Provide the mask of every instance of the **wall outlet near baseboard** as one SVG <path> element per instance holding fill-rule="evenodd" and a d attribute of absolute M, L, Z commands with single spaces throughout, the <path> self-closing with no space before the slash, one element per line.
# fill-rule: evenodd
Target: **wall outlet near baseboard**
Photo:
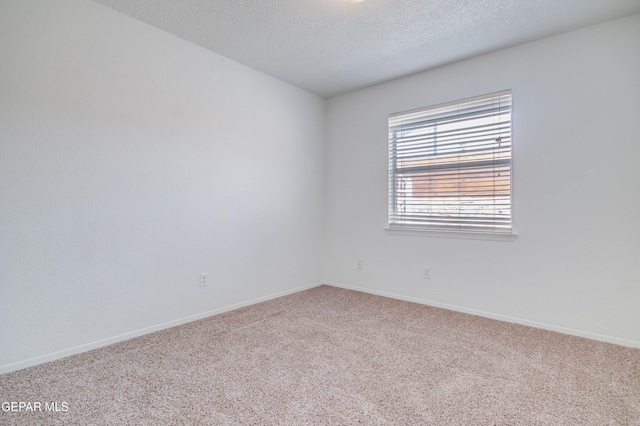
<path fill-rule="evenodd" d="M 199 280 L 199 286 L 202 287 L 206 287 L 207 285 L 207 277 L 208 273 L 204 272 L 206 273 L 200 273 Z"/>
<path fill-rule="evenodd" d="M 431 268 L 429 267 L 424 267 L 423 274 L 423 278 L 426 279 L 430 279 L 431 277 Z"/>
<path fill-rule="evenodd" d="M 358 259 L 357 262 L 357 269 L 362 270 L 363 268 L 363 261 L 362 259 Z"/>

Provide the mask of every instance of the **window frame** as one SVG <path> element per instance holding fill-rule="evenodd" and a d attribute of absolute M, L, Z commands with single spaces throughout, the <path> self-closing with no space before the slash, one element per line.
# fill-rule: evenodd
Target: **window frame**
<path fill-rule="evenodd" d="M 399 235 L 428 236 L 447 238 L 480 239 L 484 240 L 513 241 L 516 235 L 514 227 L 514 206 L 513 165 L 514 161 L 513 128 L 513 98 L 512 89 L 500 91 L 439 104 L 390 114 L 388 118 L 388 186 L 388 218 L 386 230 L 388 234 Z M 507 161 L 509 174 L 508 187 L 508 199 L 509 213 L 506 217 L 508 226 L 497 227 L 481 226 L 479 220 L 472 224 L 461 225 L 463 214 L 449 216 L 454 218 L 453 222 L 438 225 L 433 223 L 433 218 L 439 215 L 444 218 L 448 217 L 440 210 L 430 216 L 425 214 L 424 219 L 425 224 L 402 224 L 402 213 L 398 213 L 397 202 L 398 194 L 397 151 L 398 147 L 397 138 L 393 133 L 398 131 L 397 124 L 392 127 L 392 121 L 415 114 L 422 114 L 427 116 L 431 113 L 436 112 L 440 113 L 457 106 L 484 101 L 490 102 L 494 99 L 498 99 L 508 95 L 509 106 L 508 133 L 509 140 L 508 157 Z M 434 154 L 424 154 L 424 158 L 437 156 L 436 138 L 434 129 L 434 135 L 431 139 L 433 146 L 428 146 L 426 141 L 420 150 L 432 149 Z M 451 169 L 464 170 L 466 166 L 460 167 L 460 161 L 449 163 L 451 167 L 443 166 L 444 169 Z M 425 124 L 421 129 L 426 128 L 435 124 Z M 496 118 L 502 114 L 499 106 Z M 447 118 L 452 117 L 454 113 L 447 113 Z M 496 162 L 492 166 L 492 171 L 495 172 Z M 459 197 L 456 206 L 462 205 Z M 466 165 L 467 170 L 471 170 L 472 166 Z M 497 200 L 495 193 L 492 199 Z M 479 182 L 480 176 L 475 177 Z M 404 222 L 412 222 L 408 219 Z"/>

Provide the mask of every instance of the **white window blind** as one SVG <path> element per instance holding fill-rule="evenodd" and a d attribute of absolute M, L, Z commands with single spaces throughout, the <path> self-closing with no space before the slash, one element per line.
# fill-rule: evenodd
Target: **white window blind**
<path fill-rule="evenodd" d="M 389 227 L 400 228 L 511 233 L 512 229 L 511 196 L 511 147 L 511 91 L 505 91 L 434 107 L 392 114 L 389 118 L 389 177 Z"/>

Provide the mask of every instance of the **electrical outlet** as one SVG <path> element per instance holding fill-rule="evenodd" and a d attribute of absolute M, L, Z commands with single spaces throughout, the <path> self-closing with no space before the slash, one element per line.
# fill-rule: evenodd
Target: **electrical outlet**
<path fill-rule="evenodd" d="M 207 285 L 207 277 L 208 273 L 205 272 L 200 274 L 199 285 L 201 287 L 206 287 Z"/>
<path fill-rule="evenodd" d="M 431 277 L 431 272 L 430 267 L 424 267 L 423 275 L 424 279 L 430 279 Z"/>
<path fill-rule="evenodd" d="M 360 259 L 358 259 L 357 262 L 357 269 L 362 270 L 363 268 L 363 261 Z"/>

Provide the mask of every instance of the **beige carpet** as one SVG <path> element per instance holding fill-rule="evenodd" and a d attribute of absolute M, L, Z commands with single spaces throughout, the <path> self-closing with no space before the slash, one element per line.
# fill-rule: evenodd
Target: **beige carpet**
<path fill-rule="evenodd" d="M 152 424 L 270 424 L 293 425 L 307 424 L 484 425 L 640 425 L 640 350 L 633 349 L 327 286 L 317 288 L 184 325 L 47 364 L 0 376 L 0 402 L 42 402 L 42 411 L 0 412 L 0 424 Z M 45 410 L 45 403 L 57 402 L 58 412 Z"/>

